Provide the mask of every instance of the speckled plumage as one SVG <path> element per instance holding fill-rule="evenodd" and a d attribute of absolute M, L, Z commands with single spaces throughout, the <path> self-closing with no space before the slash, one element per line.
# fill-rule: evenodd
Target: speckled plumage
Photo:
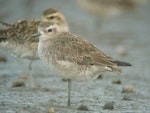
<path fill-rule="evenodd" d="M 38 26 L 40 21 L 38 20 L 22 20 L 13 24 L 7 28 L 6 29 L 0 30 L 0 47 L 12 53 L 18 57 L 25 58 L 32 60 L 34 59 L 38 59 L 37 51 L 38 39 L 34 38 L 31 38 L 33 34 L 36 34 L 37 32 L 37 26 Z"/>
<path fill-rule="evenodd" d="M 0 30 L 0 48 L 4 49 L 4 50 L 8 51 L 14 55 L 18 57 L 28 59 L 30 60 L 29 69 L 31 72 L 31 64 L 33 60 L 35 60 L 39 59 L 39 57 L 37 53 L 38 43 L 39 39 L 34 37 L 38 37 L 38 33 L 37 28 L 40 22 L 40 20 L 37 20 L 33 19 L 31 20 L 20 20 L 12 24 L 11 24 L 4 22 L 0 21 L 0 25 L 1 23 L 5 28 Z M 57 24 L 59 26 L 63 29 L 60 30 L 68 31 L 69 29 L 64 17 L 58 10 L 51 8 L 44 10 L 42 16 L 42 20 Z"/>
<path fill-rule="evenodd" d="M 38 32 L 37 33 L 37 28 L 39 24 L 40 20 L 19 20 L 19 21 L 12 24 L 10 24 L 0 21 L 0 23 L 6 27 L 5 29 L 1 29 L 0 32 L 0 47 L 14 54 L 15 56 L 23 58 L 32 59 L 36 59 L 38 58 L 37 53 L 35 55 L 35 51 L 37 51 L 38 38 L 32 38 L 35 34 L 35 37 Z M 42 19 L 49 22 L 54 23 L 61 27 L 63 31 L 68 31 L 69 29 L 64 17 L 60 12 L 55 9 L 54 9 L 51 8 L 44 11 L 43 12 Z M 32 54 L 26 54 L 26 56 L 20 54 L 25 54 L 22 52 L 28 52 Z M 52 19 L 50 18 L 51 16 L 53 17 Z M 46 11 L 46 15 L 45 13 Z M 54 14 L 56 13 L 56 15 Z M 33 54 L 32 52 L 33 50 Z M 54 16 L 55 15 L 55 18 Z M 24 50 L 26 51 L 23 51 Z"/>
<path fill-rule="evenodd" d="M 48 22 L 41 22 L 38 29 L 41 34 L 38 47 L 38 52 L 39 56 L 44 63 L 52 70 L 58 75 L 65 79 L 80 81 L 86 81 L 95 79 L 99 76 L 98 75 L 105 71 L 110 71 L 114 72 L 121 73 L 121 69 L 117 66 L 131 66 L 131 64 L 124 62 L 118 61 L 111 57 L 107 55 L 98 49 L 91 43 L 90 42 L 83 39 L 68 32 L 64 32 L 60 31 L 58 26 L 56 25 L 52 25 L 48 26 L 44 25 Z M 70 105 L 70 104 L 71 103 L 67 104 Z"/>

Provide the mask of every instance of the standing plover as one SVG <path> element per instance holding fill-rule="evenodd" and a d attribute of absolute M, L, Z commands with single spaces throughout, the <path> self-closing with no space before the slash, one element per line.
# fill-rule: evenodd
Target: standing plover
<path fill-rule="evenodd" d="M 110 71 L 114 72 L 121 73 L 121 69 L 117 66 L 131 66 L 131 64 L 129 63 L 124 62 L 116 60 L 102 52 L 98 49 L 92 44 L 90 42 L 83 39 L 68 32 L 65 32 L 61 31 L 59 26 L 54 24 L 55 25 L 50 25 L 50 23 L 48 22 L 44 22 L 44 21 L 39 24 L 38 30 L 41 35 L 39 38 L 38 51 L 39 56 L 42 61 L 53 71 L 58 75 L 63 78 L 68 80 L 68 106 L 70 106 L 70 98 L 71 84 L 71 80 L 82 81 L 86 81 L 96 79 L 99 75 L 100 74 L 105 71 Z"/>
<path fill-rule="evenodd" d="M 19 20 L 18 22 L 11 24 L 10 24 L 0 21 L 1 24 L 6 27 L 5 29 L 1 29 L 0 32 L 0 48 L 2 48 L 9 52 L 18 57 L 27 59 L 30 61 L 29 66 L 29 71 L 31 76 L 30 76 L 32 79 L 32 73 L 31 75 L 32 69 L 32 61 L 35 60 L 39 59 L 37 52 L 38 42 L 38 38 L 32 38 L 32 36 L 36 36 L 37 32 L 38 34 L 37 27 L 39 24 L 40 20 Z M 58 10 L 51 8 L 48 9 L 43 11 L 42 16 L 42 20 L 57 24 L 59 27 L 60 25 L 61 30 L 66 31 L 70 30 L 69 29 L 66 21 L 64 16 Z"/>

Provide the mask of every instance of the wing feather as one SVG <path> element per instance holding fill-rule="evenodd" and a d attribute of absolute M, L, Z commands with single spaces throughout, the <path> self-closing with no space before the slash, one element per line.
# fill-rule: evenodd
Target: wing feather
<path fill-rule="evenodd" d="M 99 50 L 92 44 L 88 41 L 85 40 L 81 38 L 66 32 L 64 32 L 58 36 L 59 37 L 54 40 L 53 38 L 53 41 L 55 41 L 51 44 L 54 44 L 52 49 L 54 50 L 57 55 L 54 57 L 57 57 L 57 60 L 61 60 L 73 62 L 77 63 L 79 65 L 91 65 L 108 66 L 118 66 L 112 61 L 116 61 L 114 59 L 105 54 Z"/>

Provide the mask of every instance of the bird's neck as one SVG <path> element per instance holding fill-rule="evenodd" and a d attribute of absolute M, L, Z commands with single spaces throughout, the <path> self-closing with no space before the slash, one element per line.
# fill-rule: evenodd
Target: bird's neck
<path fill-rule="evenodd" d="M 56 37 L 56 35 L 49 35 L 51 36 L 47 35 L 44 34 L 39 37 L 39 41 L 46 42 Z"/>

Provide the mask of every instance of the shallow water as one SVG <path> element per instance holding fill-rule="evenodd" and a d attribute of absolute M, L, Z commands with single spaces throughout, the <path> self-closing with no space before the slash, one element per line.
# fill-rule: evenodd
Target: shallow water
<path fill-rule="evenodd" d="M 102 79 L 91 81 L 84 83 L 73 82 L 72 93 L 71 108 L 66 108 L 67 98 L 67 82 L 63 81 L 48 70 L 40 61 L 36 61 L 33 65 L 33 71 L 34 81 L 40 86 L 33 89 L 30 88 L 28 79 L 26 82 L 26 87 L 12 88 L 12 84 L 19 76 L 27 74 L 28 68 L 28 61 L 24 59 L 16 58 L 4 51 L 0 49 L 0 56 L 4 56 L 9 60 L 5 63 L 0 63 L 0 113 L 32 113 L 36 112 L 40 113 L 47 112 L 49 108 L 53 107 L 56 113 L 66 113 L 75 112 L 79 113 L 83 111 L 77 110 L 78 106 L 82 104 L 87 106 L 91 110 L 86 112 L 99 113 L 105 113 L 109 112 L 116 113 L 150 113 L 150 83 L 149 85 L 150 77 L 149 75 L 150 71 L 150 62 L 149 58 L 150 54 L 150 12 L 150 4 L 147 4 L 143 7 L 142 7 L 131 13 L 127 13 L 122 15 L 117 18 L 110 19 L 106 19 L 101 27 L 96 26 L 95 20 L 100 17 L 96 17 L 85 12 L 78 7 L 75 0 L 64 0 L 60 1 L 56 0 L 44 0 L 44 2 L 40 0 L 32 0 L 32 3 L 29 4 L 30 0 L 26 0 L 22 1 L 18 0 L 9 1 L 1 0 L 0 3 L 0 16 L 1 20 L 8 22 L 14 22 L 20 19 L 29 18 L 39 18 L 43 10 L 52 7 L 60 10 L 65 16 L 68 23 L 70 27 L 71 32 L 83 37 L 88 40 L 95 44 L 98 48 L 117 59 L 126 61 L 132 63 L 133 66 L 130 68 L 123 68 L 123 76 L 120 76 L 113 73 L 105 73 Z M 121 91 L 123 86 L 130 85 L 133 87 L 134 91 L 133 93 L 122 93 Z M 116 51 L 119 46 L 123 47 L 127 52 L 127 56 L 119 56 Z M 114 109 L 110 111 L 103 109 L 104 104 L 113 101 L 114 103 Z M 115 85 L 110 82 L 115 79 L 120 79 L 122 83 L 121 85 Z M 123 101 L 122 98 L 126 95 L 132 100 L 129 101 Z"/>

